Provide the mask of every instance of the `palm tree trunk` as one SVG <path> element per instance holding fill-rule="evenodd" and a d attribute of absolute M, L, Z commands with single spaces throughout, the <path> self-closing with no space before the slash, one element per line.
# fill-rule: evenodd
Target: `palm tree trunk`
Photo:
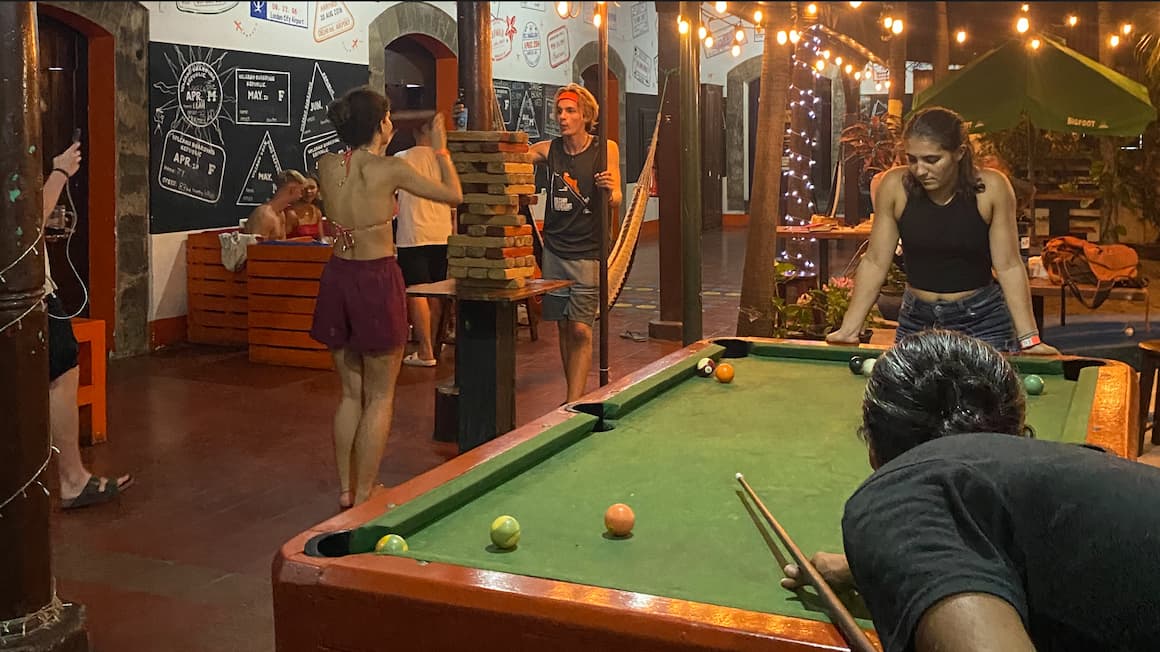
<path fill-rule="evenodd" d="M 949 73 L 949 56 L 950 40 L 947 9 L 947 2 L 941 0 L 934 3 L 936 12 L 935 25 L 935 35 L 933 59 L 933 82 L 937 83 Z"/>
<path fill-rule="evenodd" d="M 747 243 L 736 334 L 740 336 L 768 336 L 772 334 L 772 300 L 775 294 L 776 227 L 780 219 L 778 207 L 781 193 L 781 161 L 784 143 L 785 128 L 784 124 L 790 73 L 789 52 L 771 37 L 764 41 L 753 185 L 751 197 Z M 789 2 L 768 4 L 767 25 L 784 25 L 790 22 Z"/>
<path fill-rule="evenodd" d="M 907 19 L 907 2 L 895 3 L 893 14 L 896 20 L 901 19 L 906 28 L 901 34 L 894 35 L 890 38 L 889 49 L 890 87 L 888 97 L 888 113 L 898 117 L 903 116 L 903 101 L 905 97 L 907 37 L 907 31 L 914 28 Z"/>

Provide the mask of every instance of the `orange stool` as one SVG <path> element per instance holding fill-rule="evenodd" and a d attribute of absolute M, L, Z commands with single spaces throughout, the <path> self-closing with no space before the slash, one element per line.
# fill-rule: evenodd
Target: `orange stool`
<path fill-rule="evenodd" d="M 101 320 L 74 318 L 71 322 L 79 347 L 79 368 L 78 405 L 82 418 L 86 409 L 89 414 L 90 432 L 89 443 L 93 445 L 107 440 L 106 377 L 107 353 L 105 335 L 105 322 Z"/>

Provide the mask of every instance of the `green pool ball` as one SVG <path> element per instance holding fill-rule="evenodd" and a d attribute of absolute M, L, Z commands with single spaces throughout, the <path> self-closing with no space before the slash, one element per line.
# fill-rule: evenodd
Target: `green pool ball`
<path fill-rule="evenodd" d="M 393 554 L 399 554 L 409 551 L 408 545 L 404 538 L 395 534 L 388 534 L 381 538 L 376 544 L 375 549 L 375 553 L 384 555 Z"/>
<path fill-rule="evenodd" d="M 1040 376 L 1032 374 L 1025 377 L 1023 382 L 1026 392 L 1030 395 L 1039 395 L 1043 393 L 1045 386 L 1045 382 Z"/>
<path fill-rule="evenodd" d="M 506 515 L 497 517 L 492 523 L 490 530 L 490 536 L 491 540 L 496 547 L 504 550 L 515 548 L 518 544 L 521 533 L 520 526 L 517 520 L 513 517 Z"/>

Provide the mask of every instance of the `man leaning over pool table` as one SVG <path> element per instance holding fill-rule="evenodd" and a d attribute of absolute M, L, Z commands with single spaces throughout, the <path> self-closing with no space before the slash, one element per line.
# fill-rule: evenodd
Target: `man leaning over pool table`
<path fill-rule="evenodd" d="M 1160 470 L 1081 446 L 1035 440 L 1024 422 L 1025 402 L 1019 377 L 1003 356 L 983 342 L 958 333 L 933 330 L 910 336 L 885 353 L 874 367 L 866 389 L 860 435 L 867 441 L 873 473 L 846 503 L 842 524 L 845 555 L 818 552 L 811 561 L 835 589 L 854 588 L 865 601 L 885 650 L 1160 650 Z M 796 565 L 789 564 L 782 585 L 793 590 L 802 582 Z"/>

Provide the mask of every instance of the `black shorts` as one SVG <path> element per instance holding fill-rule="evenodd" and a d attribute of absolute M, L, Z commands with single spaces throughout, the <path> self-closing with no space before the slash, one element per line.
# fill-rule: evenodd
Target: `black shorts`
<path fill-rule="evenodd" d="M 398 247 L 396 251 L 397 260 L 402 272 L 404 280 L 407 286 L 440 281 L 447 279 L 447 245 L 427 245 L 411 247 Z"/>
<path fill-rule="evenodd" d="M 50 294 L 45 298 L 48 315 L 48 328 L 49 381 L 53 381 L 78 365 L 79 346 L 72 328 L 71 320 L 65 319 L 58 319 L 54 316 L 63 316 L 67 314 L 56 294 Z"/>

